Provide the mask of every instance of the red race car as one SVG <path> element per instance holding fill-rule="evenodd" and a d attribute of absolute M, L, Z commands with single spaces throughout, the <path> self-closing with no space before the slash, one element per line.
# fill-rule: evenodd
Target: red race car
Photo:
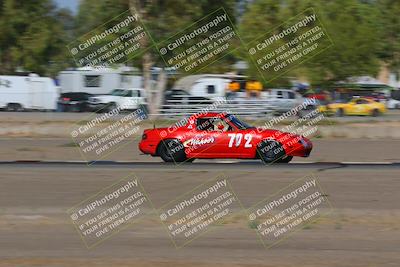
<path fill-rule="evenodd" d="M 186 161 L 190 162 L 197 158 L 207 159 L 218 158 L 259 159 L 267 163 L 277 162 L 282 163 L 288 163 L 295 156 L 308 157 L 312 149 L 312 143 L 306 138 L 302 136 L 271 129 L 265 129 L 253 127 L 248 125 L 232 115 L 225 113 L 206 113 L 202 114 L 196 114 L 177 122 L 173 126 L 166 128 L 145 129 L 139 144 L 139 149 L 145 154 L 149 154 L 153 156 L 159 156 L 166 162 L 182 162 Z"/>

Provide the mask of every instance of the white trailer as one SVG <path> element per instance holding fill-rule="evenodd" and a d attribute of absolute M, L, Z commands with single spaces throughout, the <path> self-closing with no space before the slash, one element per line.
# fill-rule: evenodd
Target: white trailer
<path fill-rule="evenodd" d="M 78 92 L 82 92 L 92 94 L 107 94 L 114 89 L 119 88 L 141 88 L 143 85 L 142 77 L 138 75 L 131 75 L 132 70 L 114 69 L 103 69 L 83 68 L 79 68 L 75 70 L 71 70 L 61 71 L 58 76 L 61 89 L 61 93 Z"/>
<path fill-rule="evenodd" d="M 201 74 L 197 75 L 192 75 L 184 77 L 177 81 L 172 89 L 179 90 L 184 90 L 192 96 L 199 97 L 205 97 L 211 99 L 218 99 L 225 96 L 228 85 L 232 80 L 242 79 L 242 80 L 246 78 L 246 76 L 237 75 L 221 74 Z"/>
<path fill-rule="evenodd" d="M 28 76 L 0 76 L 0 109 L 5 109 L 11 111 L 34 110 L 56 110 L 56 104 L 59 93 L 58 87 L 55 84 L 53 79 L 46 77 L 40 77 L 35 74 L 31 74 Z"/>

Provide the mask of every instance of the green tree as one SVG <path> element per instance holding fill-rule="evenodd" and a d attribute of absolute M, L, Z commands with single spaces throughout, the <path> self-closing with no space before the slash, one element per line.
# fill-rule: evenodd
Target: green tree
<path fill-rule="evenodd" d="M 250 6 L 239 26 L 240 32 L 244 40 L 252 40 L 267 33 L 269 30 L 310 7 L 315 8 L 317 14 L 333 41 L 334 45 L 320 54 L 297 67 L 285 75 L 286 77 L 293 76 L 304 75 L 308 76 L 311 82 L 320 84 L 340 80 L 350 76 L 363 75 L 368 74 L 372 75 L 376 74 L 379 68 L 379 59 L 378 55 L 381 48 L 379 20 L 379 12 L 377 7 L 374 2 L 363 2 L 356 0 L 315 0 L 311 1 L 307 0 L 303 1 L 295 0 L 278 1 L 270 0 L 259 0 Z M 255 72 L 254 67 L 249 70 Z M 280 81 L 284 80 L 284 76 Z"/>
<path fill-rule="evenodd" d="M 123 12 L 129 10 L 129 5 L 128 0 L 82 0 L 79 5 L 78 14 L 76 15 L 75 22 L 76 25 L 75 30 L 75 37 L 77 38 L 89 32 L 122 13 Z"/>
<path fill-rule="evenodd" d="M 65 63 L 65 46 L 66 36 L 62 25 L 58 18 L 58 14 L 52 2 L 48 0 L 33 1 L 33 0 L 22 1 L 10 0 L 3 0 L 2 5 L 0 21 L 0 72 L 6 74 L 11 74 L 15 72 L 16 68 L 22 68 L 27 71 L 32 71 L 44 75 L 50 75 L 54 76 Z"/>
<path fill-rule="evenodd" d="M 318 4 L 317 11 L 320 11 L 321 19 L 333 41 L 333 46 L 305 64 L 307 71 L 313 82 L 323 84 L 345 79 L 350 76 L 369 75 L 375 75 L 378 73 L 380 64 L 378 54 L 382 47 L 379 18 L 379 11 L 375 5 L 371 3 L 354 0 L 321 1 Z"/>
<path fill-rule="evenodd" d="M 222 6 L 226 9 L 231 18 L 234 18 L 234 13 L 235 0 L 216 1 L 208 0 L 171 0 L 167 1 L 159 0 L 101 0 L 82 0 L 80 4 L 79 12 L 76 19 L 76 37 L 80 36 L 96 28 L 125 11 L 129 10 L 133 13 L 137 12 L 149 33 L 152 38 L 142 38 L 142 47 L 153 47 L 138 57 L 130 60 L 128 63 L 141 68 L 144 76 L 144 86 L 148 93 L 149 103 L 151 103 L 150 112 L 153 113 L 161 102 L 162 93 L 166 85 L 166 75 L 162 70 L 157 85 L 157 94 L 153 94 L 150 81 L 151 77 L 151 69 L 153 66 L 164 67 L 164 63 L 157 50 L 155 44 L 163 41 L 194 23 L 196 21 L 209 14 Z M 225 57 L 222 61 L 207 70 L 220 71 L 230 65 L 222 63 L 227 61 L 233 62 L 232 57 Z"/>
<path fill-rule="evenodd" d="M 203 0 L 172 0 L 167 2 L 160 0 L 147 1 L 135 0 L 130 0 L 130 7 L 140 14 L 142 19 L 150 33 L 152 40 L 144 39 L 148 46 L 152 41 L 157 43 L 164 40 L 195 22 L 205 16 L 209 14 L 222 6 L 226 9 L 231 18 L 233 13 L 232 8 L 234 1 L 220 1 L 217 5 L 215 1 Z M 146 90 L 150 91 L 150 69 L 154 64 L 163 65 L 157 50 L 149 50 L 142 56 L 142 67 L 144 79 L 144 86 Z M 167 82 L 163 69 L 159 76 L 157 87 L 155 93 L 148 93 L 149 99 L 152 104 L 149 108 L 150 113 L 155 113 L 161 104 L 163 95 Z M 218 66 L 225 66 L 220 61 Z M 212 69 L 212 67 L 207 69 Z"/>
<path fill-rule="evenodd" d="M 380 12 L 380 24 L 382 36 L 381 40 L 382 44 L 382 49 L 379 55 L 382 60 L 387 63 L 390 69 L 400 75 L 400 10 L 400 1 L 396 0 L 378 0 L 377 5 Z"/>
<path fill-rule="evenodd" d="M 282 1 L 270 0 L 258 0 L 248 6 L 247 9 L 243 15 L 238 26 L 240 36 L 244 43 L 244 47 L 242 47 L 237 52 L 237 56 L 243 60 L 247 61 L 249 68 L 246 73 L 247 75 L 260 81 L 264 81 L 263 74 L 258 71 L 255 64 L 249 56 L 247 50 L 247 44 L 252 41 L 260 37 L 264 36 L 278 26 L 291 17 L 283 14 L 287 10 Z M 267 84 L 264 84 L 264 87 L 279 86 L 288 84 L 287 76 L 282 76 Z M 270 77 L 264 77 L 267 79 Z"/>

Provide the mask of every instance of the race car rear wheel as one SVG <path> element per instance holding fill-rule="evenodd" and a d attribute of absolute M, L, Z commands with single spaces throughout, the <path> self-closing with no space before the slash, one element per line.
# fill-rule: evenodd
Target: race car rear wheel
<path fill-rule="evenodd" d="M 166 139 L 168 140 L 161 141 L 158 147 L 158 155 L 166 162 L 182 162 L 186 160 L 186 156 L 183 145 L 179 140 L 175 139 Z"/>
<path fill-rule="evenodd" d="M 258 145 L 257 152 L 260 159 L 265 163 L 270 163 L 277 162 L 285 156 L 285 152 L 282 146 L 279 142 L 271 140 L 265 140 Z"/>

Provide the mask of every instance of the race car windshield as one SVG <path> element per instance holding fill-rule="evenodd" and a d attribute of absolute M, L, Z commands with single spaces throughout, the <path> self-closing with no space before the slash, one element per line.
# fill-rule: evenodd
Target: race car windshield
<path fill-rule="evenodd" d="M 239 119 L 232 115 L 228 115 L 227 118 L 230 121 L 239 129 L 242 130 L 248 129 L 255 128 L 255 127 L 249 125 L 244 122 L 240 121 Z"/>

